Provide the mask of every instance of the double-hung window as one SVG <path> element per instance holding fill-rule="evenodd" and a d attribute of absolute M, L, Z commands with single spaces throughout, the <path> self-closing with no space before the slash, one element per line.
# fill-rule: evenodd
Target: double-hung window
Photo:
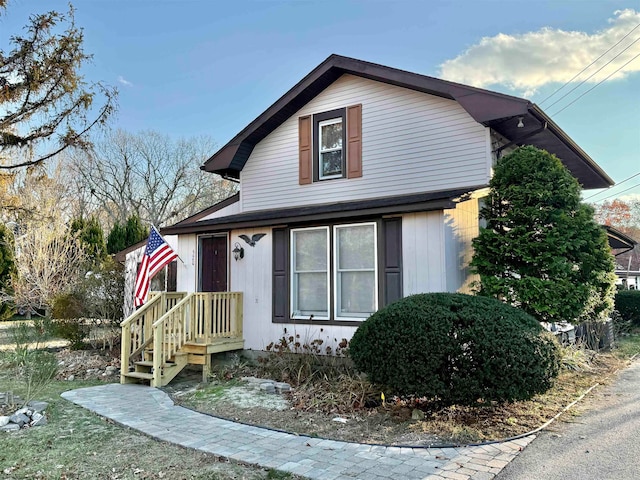
<path fill-rule="evenodd" d="M 345 176 L 345 130 L 344 126 L 345 108 L 314 115 L 314 143 L 315 147 L 314 158 L 314 175 L 317 180 L 325 180 L 337 178 L 341 178 Z"/>
<path fill-rule="evenodd" d="M 378 302 L 376 223 L 362 223 L 358 224 L 336 225 L 331 229 L 327 226 L 295 229 L 291 229 L 291 310 L 293 318 L 319 320 L 358 320 L 366 318 L 376 311 Z"/>
<path fill-rule="evenodd" d="M 292 274 L 291 296 L 292 300 L 292 311 L 297 318 L 306 318 L 329 319 L 329 248 L 328 244 L 329 232 L 328 226 L 316 228 L 296 229 L 291 231 L 292 256 L 291 260 Z"/>
<path fill-rule="evenodd" d="M 373 223 L 335 226 L 334 233 L 335 319 L 366 318 L 377 309 L 376 240 L 376 225 Z"/>

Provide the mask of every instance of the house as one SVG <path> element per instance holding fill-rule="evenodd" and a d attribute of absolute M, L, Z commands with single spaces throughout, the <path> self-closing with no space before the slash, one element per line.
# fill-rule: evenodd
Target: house
<path fill-rule="evenodd" d="M 203 170 L 240 182 L 240 193 L 188 219 L 161 230 L 181 258 L 177 265 L 177 291 L 190 293 L 159 295 L 128 319 L 132 331 L 123 334 L 123 349 L 139 355 L 154 341 L 156 353 L 163 345 L 157 334 L 169 335 L 175 343 L 167 352 L 191 355 L 180 361 L 207 365 L 210 352 L 233 348 L 261 350 L 287 332 L 296 332 L 304 339 L 322 339 L 329 347 L 351 336 L 360 323 L 374 311 L 403 296 L 423 292 L 468 292 L 473 278 L 468 267 L 472 256 L 471 241 L 479 232 L 479 204 L 486 193 L 495 160 L 518 145 L 530 144 L 556 154 L 586 189 L 609 187 L 614 182 L 565 132 L 538 107 L 527 100 L 332 54 L 204 163 Z M 151 370 L 150 359 L 136 368 L 143 378 Z M 201 348 L 196 354 L 196 344 L 212 345 L 217 341 L 229 344 Z M 156 376 L 163 361 L 154 356 Z M 157 324 L 155 337 L 148 323 Z M 131 360 L 123 355 L 123 366 Z"/>

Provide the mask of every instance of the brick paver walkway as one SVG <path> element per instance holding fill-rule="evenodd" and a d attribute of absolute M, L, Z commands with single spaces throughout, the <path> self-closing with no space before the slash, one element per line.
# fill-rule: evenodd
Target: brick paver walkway
<path fill-rule="evenodd" d="M 157 439 L 221 456 L 238 462 L 286 471 L 316 480 L 372 480 L 387 479 L 426 480 L 444 479 L 465 480 L 490 480 L 526 446 L 534 439 L 534 435 L 512 441 L 487 445 L 452 448 L 416 448 L 373 446 L 294 435 L 232 422 L 205 415 L 173 404 L 167 394 L 160 390 L 140 385 L 108 384 L 64 392 L 63 398 L 123 425 L 140 431 Z"/>

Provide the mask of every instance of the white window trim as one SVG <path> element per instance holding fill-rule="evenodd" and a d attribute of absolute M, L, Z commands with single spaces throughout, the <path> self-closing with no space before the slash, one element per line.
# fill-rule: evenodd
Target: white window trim
<path fill-rule="evenodd" d="M 366 223 L 358 223 L 334 225 L 333 230 L 333 273 L 334 319 L 337 321 L 364 321 L 367 317 L 345 317 L 339 316 L 338 309 L 338 297 L 339 293 L 338 284 L 338 257 L 339 257 L 337 241 L 338 241 L 337 230 L 341 228 L 350 227 L 373 226 L 374 237 L 374 312 L 378 310 L 378 249 L 377 226 L 376 222 L 368 222 Z"/>
<path fill-rule="evenodd" d="M 325 120 L 318 122 L 317 146 L 318 152 L 318 180 L 324 180 L 338 178 L 343 178 L 344 172 L 342 171 L 338 174 L 328 175 L 326 176 L 322 174 L 322 153 L 328 153 L 340 150 L 342 153 L 342 160 L 341 165 L 344 170 L 345 159 L 344 144 L 339 148 L 335 148 L 323 150 L 322 147 L 322 127 L 338 123 L 341 123 L 344 130 L 345 126 L 342 117 L 337 117 Z"/>
<path fill-rule="evenodd" d="M 309 319 L 309 315 L 301 315 L 295 308 L 296 295 L 295 284 L 296 280 L 295 263 L 295 232 L 317 230 L 324 230 L 326 233 L 326 263 L 327 267 L 326 276 L 327 285 L 326 298 L 326 310 L 328 314 L 330 311 L 330 293 L 331 289 L 330 278 L 330 231 L 328 226 L 321 227 L 316 227 L 291 229 L 290 234 L 290 262 L 291 268 L 290 277 L 290 303 L 291 319 Z M 326 316 L 314 316 L 313 320 L 330 320 L 330 315 Z"/>

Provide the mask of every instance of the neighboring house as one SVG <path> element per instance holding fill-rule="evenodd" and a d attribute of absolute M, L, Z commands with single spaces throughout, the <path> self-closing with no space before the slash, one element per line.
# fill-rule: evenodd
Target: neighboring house
<path fill-rule="evenodd" d="M 537 106 L 523 99 L 332 54 L 207 161 L 202 169 L 240 182 L 240 193 L 201 213 L 160 231 L 183 259 L 177 265 L 177 292 L 242 292 L 242 302 L 234 311 L 243 317 L 242 341 L 245 349 L 262 350 L 285 333 L 297 332 L 304 339 L 321 338 L 330 345 L 351 337 L 358 325 L 376 310 L 401 297 L 420 292 L 468 292 L 473 278 L 468 267 L 472 256 L 471 241 L 479 232 L 479 203 L 486 194 L 495 160 L 519 145 L 530 144 L 556 154 L 586 189 L 609 187 L 613 183 L 606 173 Z M 214 308 L 228 308 L 236 300 L 225 299 Z"/>
<path fill-rule="evenodd" d="M 627 289 L 640 289 L 640 251 L 634 247 L 638 244 L 634 239 L 620 231 L 608 225 L 603 225 L 608 235 L 609 244 L 615 257 L 616 264 L 615 271 L 617 277 L 616 284 Z"/>

